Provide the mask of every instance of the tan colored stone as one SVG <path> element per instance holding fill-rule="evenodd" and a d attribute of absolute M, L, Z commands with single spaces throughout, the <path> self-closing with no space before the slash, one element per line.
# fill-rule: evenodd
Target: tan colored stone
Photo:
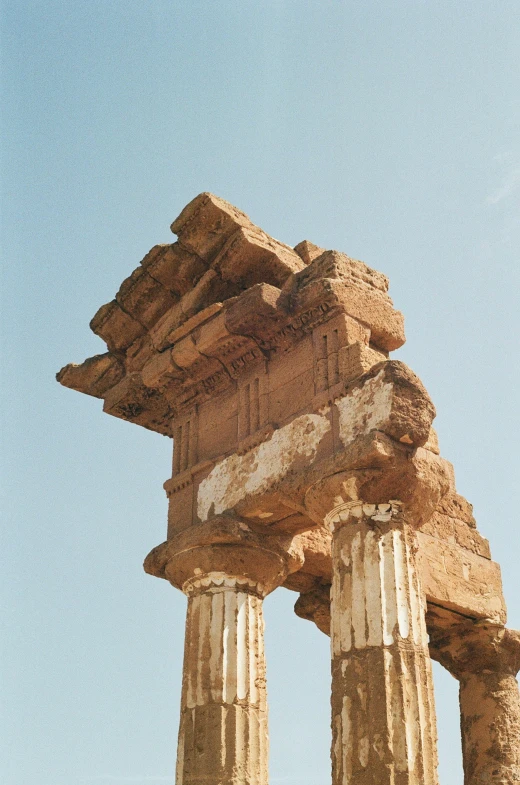
<path fill-rule="evenodd" d="M 467 523 L 470 527 L 475 528 L 476 522 L 473 513 L 473 507 L 466 499 L 455 492 L 453 492 L 443 497 L 438 508 L 440 514 L 445 514 L 454 519 Z"/>
<path fill-rule="evenodd" d="M 315 257 L 307 268 L 304 275 L 299 277 L 303 280 L 308 280 L 320 278 L 340 279 L 352 285 L 356 283 L 374 288 L 386 293 L 388 289 L 389 281 L 385 275 L 369 267 L 364 263 L 349 257 L 345 254 L 334 250 L 327 250 L 317 257 Z"/>
<path fill-rule="evenodd" d="M 171 313 L 173 317 L 160 320 L 152 333 L 152 337 L 156 341 L 157 347 L 160 351 L 169 346 L 173 345 L 192 332 L 198 327 L 211 319 L 222 310 L 222 303 L 214 303 L 182 322 L 182 315 L 173 309 Z M 182 311 L 182 305 L 179 305 L 180 311 Z M 174 324 L 180 324 L 176 328 Z M 169 317 L 168 313 L 165 317 Z"/>
<path fill-rule="evenodd" d="M 122 284 L 114 301 L 102 307 L 91 322 L 92 330 L 106 341 L 109 352 L 59 371 L 61 384 L 104 399 L 105 412 L 171 437 L 174 443 L 172 477 L 163 485 L 168 496 L 168 540 L 148 555 L 145 570 L 168 580 L 188 595 L 184 678 L 176 785 L 267 784 L 267 743 L 261 599 L 280 584 L 301 594 L 295 611 L 332 634 L 334 783 L 363 785 L 436 785 L 435 729 L 424 612 L 426 600 L 430 651 L 460 679 L 465 785 L 513 782 L 519 777 L 520 710 L 513 670 L 520 635 L 504 630 L 505 610 L 498 565 L 491 561 L 488 542 L 477 532 L 471 505 L 456 492 L 453 466 L 441 456 L 432 422 L 436 411 L 420 380 L 402 363 L 388 360 L 388 352 L 404 343 L 403 318 L 388 296 L 388 278 L 363 263 L 304 241 L 293 249 L 268 236 L 235 207 L 210 194 L 199 194 L 172 225 L 180 241 L 154 247 Z"/>
<path fill-rule="evenodd" d="M 385 360 L 385 356 L 380 352 L 372 349 L 363 343 L 355 343 L 341 348 L 339 352 L 339 361 L 340 377 L 346 381 L 350 381 L 356 379 L 369 371 L 372 367 Z"/>
<path fill-rule="evenodd" d="M 280 310 L 278 303 L 280 292 L 278 288 L 266 283 L 261 283 L 253 286 L 241 293 L 239 297 L 232 301 L 226 310 L 226 326 L 230 332 L 250 336 L 260 340 L 264 339 L 266 325 L 270 334 L 276 332 L 287 320 L 286 314 Z"/>
<path fill-rule="evenodd" d="M 307 240 L 303 240 L 294 247 L 294 250 L 307 265 L 315 259 L 322 255 L 326 250 Z"/>
<path fill-rule="evenodd" d="M 102 355 L 97 355 L 86 360 L 81 365 L 69 364 L 61 369 L 56 378 L 63 386 L 100 398 L 123 378 L 124 368 L 120 360 L 114 355 L 107 353 Z"/>
<path fill-rule="evenodd" d="M 491 618 L 503 623 L 506 616 L 499 565 L 487 558 L 478 555 L 446 540 L 437 538 L 420 531 L 418 537 L 420 548 L 421 571 L 423 586 L 428 600 L 447 609 L 451 609 L 465 615 L 480 618 Z"/>
<path fill-rule="evenodd" d="M 471 523 L 448 515 L 440 510 L 452 507 L 450 501 L 445 501 L 453 496 L 448 493 L 440 502 L 433 515 L 422 528 L 422 532 L 442 540 L 456 544 L 463 548 L 487 559 L 491 559 L 489 544 L 487 540 L 479 534 L 475 527 L 475 523 L 471 513 Z"/>
<path fill-rule="evenodd" d="M 224 782 L 247 782 L 267 785 L 268 742 L 262 604 L 263 597 L 282 583 L 287 574 L 302 565 L 302 555 L 289 539 L 261 538 L 243 521 L 222 518 L 184 530 L 151 552 L 145 561 L 145 569 L 152 574 L 166 578 L 188 595 L 188 603 L 177 765 L 177 782 L 186 785 L 220 785 Z"/>
<path fill-rule="evenodd" d="M 427 441 L 424 447 L 438 456 L 440 453 L 439 444 L 438 440 L 438 436 L 434 428 L 432 427 Z"/>
<path fill-rule="evenodd" d="M 166 579 L 179 588 L 198 576 L 216 572 L 242 576 L 263 587 L 262 594 L 267 594 L 283 582 L 288 574 L 297 570 L 303 564 L 303 554 L 297 542 L 290 538 L 260 535 L 245 522 L 226 516 L 216 516 L 206 522 L 177 533 L 175 537 L 154 548 L 146 558 L 144 568 L 147 573 Z"/>
<path fill-rule="evenodd" d="M 260 230 L 244 227 L 240 227 L 228 240 L 214 261 L 213 266 L 219 273 L 223 279 L 249 287 L 259 283 L 266 283 L 276 286 L 281 286 L 290 275 L 304 267 L 304 263 L 295 251 L 289 247 L 271 238 Z"/>
<path fill-rule="evenodd" d="M 320 578 L 320 582 L 326 584 L 330 584 L 332 577 L 332 571 L 331 548 L 332 537 L 328 529 L 324 526 L 320 526 L 301 533 L 297 536 L 296 541 L 298 545 L 303 550 L 304 564 L 303 569 L 309 574 Z"/>
<path fill-rule="evenodd" d="M 222 306 L 220 302 L 210 302 L 212 289 L 220 280 L 214 271 L 209 270 L 200 280 L 193 290 L 181 300 L 159 320 L 151 331 L 152 341 L 157 350 L 161 351 L 177 342 L 189 329 L 207 319 L 220 310 Z M 189 322 L 189 328 L 185 327 Z"/>
<path fill-rule="evenodd" d="M 371 335 L 371 342 L 377 348 L 384 351 L 392 351 L 403 345 L 405 341 L 403 317 L 401 313 L 394 310 L 389 298 L 378 290 L 370 287 L 361 285 L 357 286 L 338 279 L 328 279 L 324 278 L 312 281 L 293 296 L 295 304 L 299 310 L 306 311 L 319 304 L 326 305 L 332 309 L 345 312 L 350 316 L 360 321 L 370 329 Z"/>
<path fill-rule="evenodd" d="M 489 623 L 489 619 L 479 623 L 467 619 L 461 620 L 458 625 L 453 625 L 430 635 L 430 649 L 432 657 L 442 663 L 460 682 L 459 699 L 460 697 L 464 785 L 479 785 L 483 783 L 520 783 L 520 697 L 516 675 L 520 668 L 520 632 L 506 629 L 502 625 Z"/>
<path fill-rule="evenodd" d="M 355 430 L 348 421 L 354 406 L 359 407 L 361 403 L 367 414 L 368 419 L 372 418 L 374 427 L 402 443 L 419 447 L 425 444 L 429 436 L 432 422 L 436 413 L 433 404 L 420 380 L 405 364 L 398 361 L 387 361 L 374 366 L 360 379 L 348 387 L 347 401 L 353 401 L 349 404 L 344 427 L 344 433 L 350 436 Z"/>
<path fill-rule="evenodd" d="M 297 616 L 303 619 L 309 620 L 314 622 L 320 631 L 330 636 L 330 585 L 321 585 L 306 592 L 301 594 L 295 604 L 294 609 Z"/>
<path fill-rule="evenodd" d="M 150 335 L 148 333 L 136 339 L 126 351 L 125 356 L 125 368 L 126 374 L 132 374 L 136 372 L 141 371 L 146 364 L 154 355 L 155 351 L 151 341 Z"/>
<path fill-rule="evenodd" d="M 335 507 L 331 498 L 331 511 L 327 517 L 332 533 L 333 580 L 331 592 L 332 708 L 332 780 L 337 785 L 352 782 L 374 785 L 417 782 L 423 785 L 437 785 L 437 740 L 432 678 L 425 620 L 425 604 L 415 557 L 415 533 L 395 503 L 364 505 L 359 501 Z"/>
<path fill-rule="evenodd" d="M 141 376 L 144 384 L 151 389 L 164 390 L 172 380 L 184 380 L 184 373 L 174 362 L 171 348 L 162 352 L 154 354 L 150 360 L 143 367 Z"/>
<path fill-rule="evenodd" d="M 123 310 L 119 304 L 115 300 L 101 307 L 90 322 L 90 326 L 93 332 L 98 335 L 105 341 L 110 352 L 124 352 L 136 339 L 145 334 L 145 327 L 137 321 Z"/>
<path fill-rule="evenodd" d="M 177 243 L 154 246 L 141 262 L 142 266 L 148 274 L 177 296 L 181 297 L 191 290 L 207 269 L 208 264 L 199 257 L 185 250 Z"/>
<path fill-rule="evenodd" d="M 177 235 L 182 246 L 207 261 L 212 260 L 232 234 L 240 227 L 250 228 L 254 227 L 248 216 L 224 200 L 209 193 L 203 193 L 194 198 L 182 211 L 172 224 L 170 229 Z"/>
<path fill-rule="evenodd" d="M 134 319 L 147 328 L 153 327 L 159 317 L 174 306 L 179 299 L 160 283 L 150 276 L 143 267 L 138 267 L 122 284 L 116 296 L 116 300 L 126 313 L 130 314 Z"/>
<path fill-rule="evenodd" d="M 121 418 L 166 435 L 171 435 L 171 426 L 172 414 L 169 404 L 157 390 L 152 390 L 144 385 L 140 374 L 136 373 L 130 376 L 126 376 L 106 393 L 103 410 L 111 415 Z"/>

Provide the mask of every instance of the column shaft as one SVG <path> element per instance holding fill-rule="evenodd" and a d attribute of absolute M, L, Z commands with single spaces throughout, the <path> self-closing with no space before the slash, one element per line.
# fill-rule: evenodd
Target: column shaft
<path fill-rule="evenodd" d="M 518 684 L 514 674 L 505 672 L 484 670 L 478 673 L 462 673 L 460 679 L 460 692 L 461 724 L 464 771 L 464 785 L 480 785 L 485 782 L 491 785 L 509 785 L 513 783 L 520 783 L 520 698 Z"/>
<path fill-rule="evenodd" d="M 333 511 L 327 518 L 333 529 L 333 573 L 331 617 L 332 675 L 333 785 L 437 785 L 436 730 L 432 679 L 425 620 L 425 608 L 415 563 L 415 533 L 405 523 L 396 505 L 343 505 L 341 512 Z"/>
<path fill-rule="evenodd" d="M 199 579 L 191 579 L 184 589 L 188 595 L 183 681 L 176 785 L 268 785 L 268 743 L 262 601 L 257 585 L 245 578 L 238 578 L 214 573 Z"/>

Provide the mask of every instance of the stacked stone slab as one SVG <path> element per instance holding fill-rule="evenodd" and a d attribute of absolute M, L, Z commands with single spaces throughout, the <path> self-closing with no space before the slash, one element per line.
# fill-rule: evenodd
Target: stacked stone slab
<path fill-rule="evenodd" d="M 436 411 L 420 380 L 403 363 L 389 359 L 389 353 L 404 343 L 403 316 L 392 306 L 386 277 L 356 260 L 305 241 L 292 248 L 268 236 L 243 213 L 212 194 L 200 194 L 173 221 L 176 243 L 154 247 L 91 322 L 91 329 L 106 342 L 107 352 L 61 370 L 57 378 L 63 385 L 103 399 L 105 412 L 174 438 L 173 473 L 164 485 L 169 501 L 167 539 L 147 556 L 144 569 L 182 590 L 188 597 L 182 702 L 176 785 L 266 785 L 268 745 L 262 600 L 280 585 L 300 593 L 294 610 L 332 636 L 332 756 L 334 785 L 434 785 L 437 781 L 436 735 L 430 657 L 441 661 L 460 682 L 465 784 L 519 782 L 520 708 L 515 678 L 520 662 L 520 635 L 506 629 L 499 566 L 491 561 L 488 543 L 478 534 L 470 505 L 456 492 L 452 466 L 441 457 L 432 424 Z"/>

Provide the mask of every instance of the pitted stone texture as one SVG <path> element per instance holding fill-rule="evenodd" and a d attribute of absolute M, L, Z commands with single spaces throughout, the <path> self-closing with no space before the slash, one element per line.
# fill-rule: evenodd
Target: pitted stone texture
<path fill-rule="evenodd" d="M 184 531 L 151 552 L 145 562 L 145 569 L 152 574 L 166 578 L 184 591 L 188 598 L 182 693 L 177 765 L 177 785 L 244 785 L 267 785 L 268 741 L 262 603 L 264 596 L 282 583 L 289 572 L 298 569 L 303 561 L 301 550 L 289 538 L 262 537 L 243 521 L 222 517 Z"/>
<path fill-rule="evenodd" d="M 388 279 L 368 266 L 337 251 L 326 251 L 320 256 L 312 260 L 304 270 L 289 278 L 283 288 L 283 294 L 301 308 L 307 308 L 318 302 L 326 303 L 332 308 L 338 308 L 369 327 L 371 334 L 371 342 L 382 350 L 391 351 L 405 343 L 403 316 L 400 312 L 395 310 L 391 300 L 387 293 Z"/>
<path fill-rule="evenodd" d="M 115 355 L 108 353 L 96 355 L 86 360 L 81 365 L 70 364 L 64 367 L 57 376 L 58 381 L 65 386 L 96 397 L 101 398 L 124 377 L 124 365 Z"/>
<path fill-rule="evenodd" d="M 452 465 L 441 458 L 432 422 L 436 411 L 421 382 L 403 363 L 388 361 L 388 353 L 404 343 L 403 318 L 388 296 L 387 277 L 338 251 L 326 251 L 305 240 L 293 249 L 262 232 L 243 212 L 207 192 L 194 198 L 172 225 L 179 242 L 154 247 L 120 287 L 115 299 L 98 310 L 90 326 L 105 342 L 109 351 L 58 373 L 61 384 L 103 399 L 105 412 L 174 438 L 173 476 L 164 485 L 169 498 L 168 540 L 149 554 L 144 568 L 187 592 L 189 602 L 178 785 L 264 784 L 267 776 L 265 713 L 259 702 L 263 654 L 259 635 L 262 597 L 281 584 L 302 593 L 295 610 L 326 631 L 330 624 L 329 587 L 332 580 L 333 705 L 335 782 L 353 781 L 358 785 L 432 785 L 435 781 L 433 707 L 424 623 L 424 598 L 429 602 L 429 629 L 438 650 L 445 631 L 443 612 L 451 615 L 450 629 L 466 645 L 469 639 L 454 620 L 462 616 L 497 626 L 506 621 L 499 569 L 490 559 L 488 544 L 477 532 L 470 505 L 456 493 Z M 516 781 L 518 714 L 512 674 L 501 656 L 478 672 L 470 666 L 459 669 L 467 785 Z M 332 559 L 323 521 L 332 506 L 336 513 Z M 404 505 L 406 522 L 399 511 L 392 498 Z"/>
<path fill-rule="evenodd" d="M 106 360 L 66 366 L 57 377 L 63 385 L 109 400 L 104 408 L 106 412 L 164 434 L 170 432 L 166 418 L 179 416 L 187 406 L 199 405 L 225 389 L 269 353 L 283 353 L 298 345 L 315 327 L 339 316 L 347 317 L 363 335 L 360 347 L 342 346 L 334 359 L 336 381 L 354 379 L 386 356 L 387 350 L 403 343 L 401 315 L 394 310 L 386 292 L 388 279 L 363 264 L 336 252 L 324 252 L 308 242 L 293 249 L 269 236 L 243 213 L 221 199 L 205 192 L 194 199 L 171 226 L 179 238 L 177 243 L 154 246 L 128 278 L 124 280 L 114 300 L 98 309 L 90 328 L 106 342 L 109 352 Z M 330 380 L 323 385 L 317 382 L 317 390 L 326 393 Z M 147 395 L 145 388 L 150 386 L 160 395 Z M 165 368 L 166 374 L 157 378 L 157 367 Z M 165 364 L 160 356 L 165 351 L 169 359 Z M 110 362 L 112 373 L 102 370 Z M 176 372 L 169 373 L 170 359 Z"/>
<path fill-rule="evenodd" d="M 464 785 L 499 784 L 520 782 L 520 697 L 516 675 L 520 668 L 520 632 L 506 629 L 501 625 L 486 619 L 476 623 L 469 620 L 460 620 L 458 624 L 449 624 L 453 619 L 446 619 L 446 613 L 432 610 L 430 615 L 441 615 L 435 633 L 430 635 L 430 649 L 432 657 L 440 662 L 459 680 L 459 687 L 464 775 Z"/>
<path fill-rule="evenodd" d="M 365 504 L 353 502 L 334 508 L 326 519 L 333 532 L 332 553 L 334 571 L 331 593 L 332 703 L 332 752 L 334 785 L 354 782 L 367 785 L 437 785 L 436 733 L 432 678 L 425 621 L 425 604 L 415 560 L 416 542 L 414 529 L 407 525 L 396 503 Z"/>
<path fill-rule="evenodd" d="M 177 785 L 220 785 L 224 782 L 234 784 L 268 785 L 268 735 L 264 643 L 264 623 L 262 609 L 262 588 L 249 579 L 220 573 L 210 573 L 185 584 L 184 589 L 188 595 L 184 664 L 176 780 Z"/>
<path fill-rule="evenodd" d="M 326 250 L 307 240 L 303 240 L 294 247 L 294 249 L 298 254 L 305 264 L 309 264 L 316 258 L 324 253 Z"/>
<path fill-rule="evenodd" d="M 207 269 L 207 263 L 195 254 L 189 252 L 177 243 L 154 246 L 140 263 L 150 276 L 162 284 L 165 289 L 180 298 L 192 289 Z"/>
<path fill-rule="evenodd" d="M 290 536 L 280 537 L 259 534 L 254 528 L 243 521 L 224 516 L 216 516 L 205 523 L 187 528 L 152 550 L 145 559 L 144 568 L 147 573 L 169 580 L 175 586 L 182 589 L 188 583 L 210 573 L 222 572 L 228 575 L 238 575 L 253 582 L 260 587 L 264 596 L 283 583 L 288 574 L 299 569 L 303 563 L 302 549 L 296 539 Z"/>
<path fill-rule="evenodd" d="M 224 200 L 212 194 L 206 192 L 197 196 L 187 205 L 173 222 L 171 226 L 172 232 L 177 235 L 182 246 L 206 260 L 211 260 L 236 230 L 241 227 L 252 228 L 254 225 L 246 214 Z"/>
<path fill-rule="evenodd" d="M 339 433 L 343 444 L 348 445 L 357 435 L 369 433 L 372 429 L 380 430 L 400 442 L 417 447 L 425 445 L 430 433 L 431 425 L 436 413 L 432 402 L 420 380 L 405 364 L 398 361 L 388 361 L 376 365 L 348 388 L 348 394 L 336 403 L 339 414 Z"/>
<path fill-rule="evenodd" d="M 266 495 L 278 491 L 291 497 L 295 509 L 302 509 L 309 488 L 318 476 L 351 469 L 367 501 L 384 491 L 417 508 L 417 524 L 430 514 L 441 495 L 448 489 L 443 461 L 428 450 L 411 449 L 427 439 L 434 414 L 433 406 L 416 377 L 401 363 L 383 362 L 347 389 L 346 394 L 335 400 L 333 406 L 324 408 L 317 413 L 302 414 L 266 436 L 262 442 L 244 453 L 235 453 L 217 462 L 200 483 L 197 490 L 197 516 L 202 521 L 213 515 L 239 509 L 241 515 L 265 500 Z M 340 450 L 335 451 L 332 436 L 333 423 L 337 423 Z"/>

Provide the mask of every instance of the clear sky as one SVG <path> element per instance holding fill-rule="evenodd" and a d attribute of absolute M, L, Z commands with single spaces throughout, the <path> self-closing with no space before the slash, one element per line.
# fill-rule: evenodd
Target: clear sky
<path fill-rule="evenodd" d="M 273 236 L 293 245 L 305 238 L 363 260 L 390 277 L 392 298 L 406 316 L 408 342 L 397 354 L 421 376 L 435 403 L 442 454 L 455 464 L 458 490 L 473 502 L 480 531 L 491 540 L 493 558 L 501 563 L 511 626 L 520 628 L 518 508 L 519 383 L 520 5 L 517 0 L 314 0 L 125 0 L 4 0 L 1 13 L 3 73 L 2 412 L 4 418 L 2 456 L 2 745 L 0 779 L 7 785 L 99 785 L 173 783 L 185 607 L 183 594 L 141 571 L 142 558 L 166 536 L 166 499 L 161 485 L 171 474 L 171 441 L 101 413 L 100 402 L 58 386 L 53 375 L 63 365 L 105 350 L 87 324 L 154 243 L 171 241 L 170 222 L 195 194 L 207 189 L 234 203 Z M 326 785 L 329 781 L 329 639 L 291 612 L 296 595 L 280 589 L 266 601 L 268 676 L 271 713 L 271 782 L 289 785 Z M 461 784 L 456 681 L 436 668 L 442 785 Z"/>

